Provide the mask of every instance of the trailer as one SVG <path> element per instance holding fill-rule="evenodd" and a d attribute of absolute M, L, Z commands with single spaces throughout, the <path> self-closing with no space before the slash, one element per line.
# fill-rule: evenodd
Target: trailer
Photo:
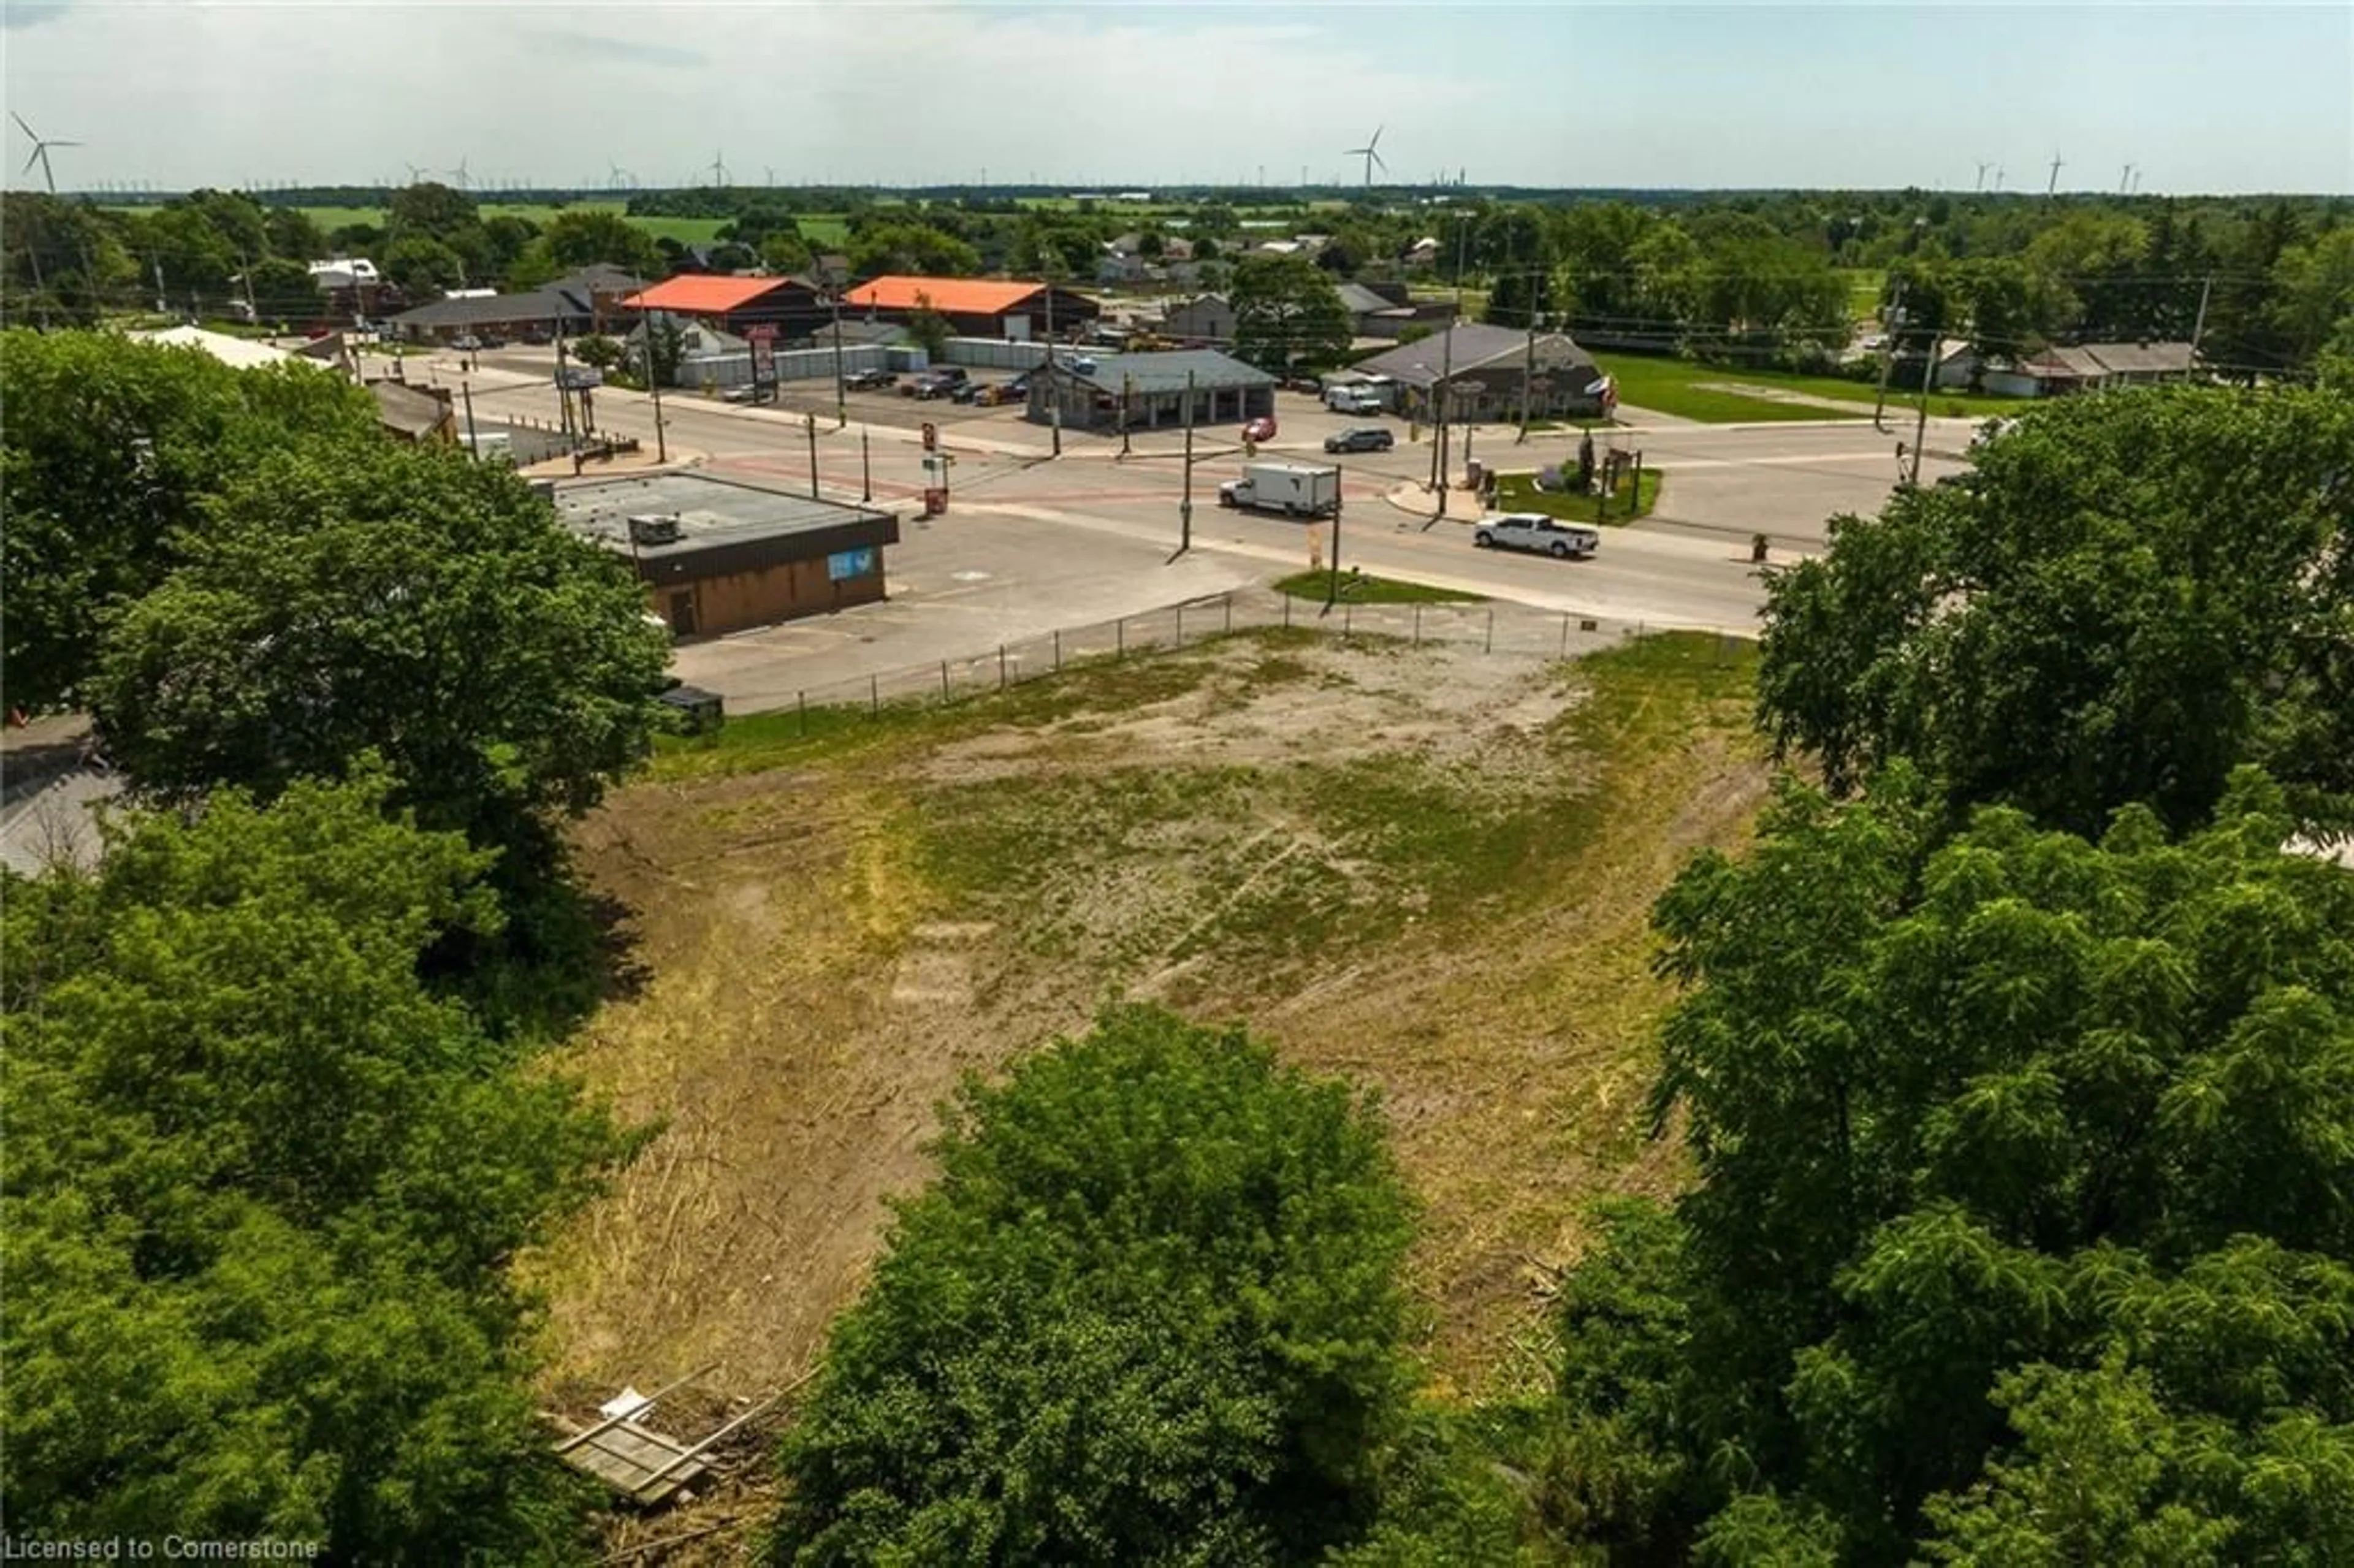
<path fill-rule="evenodd" d="M 1341 471 L 1335 468 L 1281 462 L 1255 462 L 1246 464 L 1242 478 L 1220 484 L 1218 494 L 1221 506 L 1277 513 L 1294 517 L 1328 515 L 1337 511 L 1341 503 Z"/>

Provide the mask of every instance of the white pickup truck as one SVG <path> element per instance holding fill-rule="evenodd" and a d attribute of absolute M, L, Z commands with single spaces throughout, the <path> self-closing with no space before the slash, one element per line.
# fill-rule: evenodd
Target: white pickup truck
<path fill-rule="evenodd" d="M 1590 557 L 1597 552 L 1600 535 L 1597 529 L 1581 524 L 1564 523 L 1540 514 L 1496 514 L 1482 517 L 1473 532 L 1474 545 L 1480 547 L 1517 549 L 1546 554 L 1560 559 Z"/>

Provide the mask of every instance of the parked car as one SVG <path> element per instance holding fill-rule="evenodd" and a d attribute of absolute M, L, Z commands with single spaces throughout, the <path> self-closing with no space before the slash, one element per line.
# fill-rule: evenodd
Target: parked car
<path fill-rule="evenodd" d="M 985 389 L 983 384 L 968 380 L 953 386 L 949 394 L 951 401 L 960 404 L 973 404 Z"/>
<path fill-rule="evenodd" d="M 871 368 L 848 373 L 843 383 L 849 390 L 887 389 L 897 386 L 897 376 L 887 369 Z"/>
<path fill-rule="evenodd" d="M 723 400 L 731 404 L 743 404 L 754 402 L 758 397 L 758 388 L 749 384 L 727 389 L 723 395 Z"/>
<path fill-rule="evenodd" d="M 1502 514 L 1484 516 L 1475 527 L 1474 545 L 1480 547 L 1510 548 L 1547 554 L 1558 559 L 1591 557 L 1598 549 L 1599 533 L 1593 527 L 1560 522 L 1540 514 Z"/>
<path fill-rule="evenodd" d="M 484 332 L 479 334 L 480 346 L 484 349 L 498 349 L 505 346 L 505 340 L 504 336 L 493 332 Z"/>
<path fill-rule="evenodd" d="M 1325 438 L 1322 448 L 1329 453 L 1390 450 L 1394 445 L 1394 433 L 1386 428 L 1375 426 L 1357 426 L 1342 429 Z"/>
<path fill-rule="evenodd" d="M 1241 429 L 1240 439 L 1246 442 L 1263 443 L 1273 440 L 1278 432 L 1278 421 L 1271 416 L 1258 418 L 1246 422 Z"/>
<path fill-rule="evenodd" d="M 527 326 L 518 334 L 518 341 L 525 345 L 544 346 L 551 343 L 551 334 L 547 328 L 540 326 Z"/>
<path fill-rule="evenodd" d="M 928 400 L 952 395 L 958 387 L 965 385 L 970 379 L 967 372 L 961 367 L 949 366 L 931 369 L 917 376 L 914 382 L 902 388 L 903 392 L 920 400 Z"/>
<path fill-rule="evenodd" d="M 478 336 L 469 334 L 456 336 L 450 340 L 450 347 L 460 352 L 475 352 L 480 350 L 485 345 Z"/>

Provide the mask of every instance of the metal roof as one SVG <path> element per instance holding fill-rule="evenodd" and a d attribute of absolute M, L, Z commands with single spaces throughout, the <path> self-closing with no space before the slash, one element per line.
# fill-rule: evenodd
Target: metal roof
<path fill-rule="evenodd" d="M 270 344 L 193 326 L 184 326 L 131 334 L 137 340 L 165 346 L 200 349 L 214 358 L 239 368 L 257 368 L 286 362 L 290 355 Z"/>
<path fill-rule="evenodd" d="M 1386 375 L 1417 388 L 1427 388 L 1437 380 L 1442 365 L 1458 376 L 1502 361 L 1522 364 L 1530 350 L 1527 332 L 1488 323 L 1460 323 L 1358 363 L 1357 369 Z M 1540 365 L 1569 363 L 1594 364 L 1590 355 L 1564 334 L 1538 334 L 1535 350 Z"/>
<path fill-rule="evenodd" d="M 716 274 L 688 274 L 677 276 L 626 297 L 620 302 L 625 307 L 645 310 L 664 310 L 686 313 L 726 314 L 745 312 L 772 292 L 793 289 L 812 295 L 815 289 L 804 280 L 790 277 L 744 277 Z"/>
<path fill-rule="evenodd" d="M 889 275 L 878 277 L 847 291 L 843 297 L 844 306 L 909 311 L 925 304 L 940 313 L 960 314 L 995 314 L 1003 313 L 1042 292 L 1047 285 L 1038 281 L 986 280 Z"/>
<path fill-rule="evenodd" d="M 2133 344 L 2092 344 L 2084 345 L 2082 352 L 2090 355 L 2111 374 L 2185 374 L 2192 367 L 2193 346 L 2185 341 Z"/>
<path fill-rule="evenodd" d="M 1354 282 L 1341 282 L 1335 287 L 1344 307 L 1352 314 L 1363 315 L 1397 308 L 1396 302 Z"/>
<path fill-rule="evenodd" d="M 628 518 L 651 514 L 678 520 L 681 538 L 669 544 L 637 544 L 632 553 L 643 557 L 689 554 L 745 540 L 817 531 L 891 515 L 861 506 L 841 504 L 761 485 L 706 474 L 676 471 L 557 486 L 553 498 L 568 527 L 599 542 L 631 551 Z"/>
<path fill-rule="evenodd" d="M 1141 395 L 1184 390 L 1189 373 L 1194 377 L 1196 391 L 1275 387 L 1278 378 L 1225 354 L 1206 349 L 1137 354 L 1109 354 L 1084 356 L 1093 369 L 1081 372 L 1071 359 L 1056 359 L 1055 369 L 1098 389 L 1117 394 L 1128 387 Z"/>
<path fill-rule="evenodd" d="M 550 287 L 522 293 L 494 295 L 487 298 L 434 300 L 391 318 L 394 325 L 427 327 L 464 326 L 546 322 L 581 318 L 588 313 L 584 303 Z"/>

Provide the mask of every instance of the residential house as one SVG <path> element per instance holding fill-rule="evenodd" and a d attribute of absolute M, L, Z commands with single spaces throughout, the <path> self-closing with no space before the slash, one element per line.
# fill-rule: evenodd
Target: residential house
<path fill-rule="evenodd" d="M 2101 344 L 2053 348 L 1990 364 L 1981 380 L 1984 390 L 2001 395 L 2035 397 L 2061 396 L 2075 392 L 2190 379 L 2197 369 L 2192 345 L 2183 341 L 2142 344 Z"/>
<path fill-rule="evenodd" d="M 1101 313 L 1096 300 L 1042 282 L 889 275 L 873 279 L 847 291 L 841 300 L 845 314 L 854 311 L 868 320 L 906 322 L 926 307 L 944 317 L 955 335 L 1009 341 L 1044 341 L 1052 333 L 1058 337 L 1083 327 Z"/>
<path fill-rule="evenodd" d="M 1203 293 L 1167 311 L 1161 327 L 1162 334 L 1184 344 L 1214 344 L 1232 342 L 1235 326 L 1235 313 L 1228 297 L 1220 293 Z"/>
<path fill-rule="evenodd" d="M 1532 339 L 1525 331 L 1482 323 L 1458 323 L 1427 338 L 1395 347 L 1360 362 L 1355 368 L 1369 375 L 1388 376 L 1399 383 L 1405 410 L 1426 416 L 1436 406 L 1449 418 L 1473 421 L 1518 418 L 1525 387 L 1532 418 L 1596 418 L 1605 411 L 1604 375 L 1590 355 L 1565 334 L 1539 332 Z"/>
<path fill-rule="evenodd" d="M 461 336 L 507 336 L 576 335 L 590 329 L 591 314 L 588 306 L 579 298 L 551 286 L 516 293 L 503 294 L 486 291 L 469 291 L 427 302 L 395 316 L 387 324 L 389 331 L 408 342 L 446 342 Z"/>

